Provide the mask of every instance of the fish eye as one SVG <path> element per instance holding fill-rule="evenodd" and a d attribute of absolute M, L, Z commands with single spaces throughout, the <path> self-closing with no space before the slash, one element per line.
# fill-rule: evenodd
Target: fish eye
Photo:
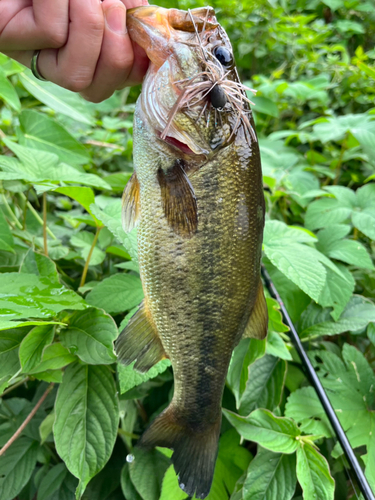
<path fill-rule="evenodd" d="M 234 61 L 231 52 L 223 46 L 217 46 L 214 51 L 214 55 L 218 61 L 222 64 L 222 66 L 228 67 L 232 65 Z"/>

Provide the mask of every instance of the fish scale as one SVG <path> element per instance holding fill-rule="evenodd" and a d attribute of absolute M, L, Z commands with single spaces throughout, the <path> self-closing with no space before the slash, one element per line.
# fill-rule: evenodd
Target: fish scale
<path fill-rule="evenodd" d="M 223 113 L 222 126 L 215 122 L 213 108 L 205 118 L 200 109 L 177 112 L 170 126 L 171 139 L 161 140 L 161 121 L 167 124 L 169 111 L 178 98 L 173 85 L 166 88 L 168 78 L 182 79 L 201 72 L 203 63 L 196 47 L 190 47 L 191 57 L 181 42 L 195 36 L 189 24 L 185 31 L 181 29 L 189 20 L 184 12 L 174 10 L 172 18 L 168 10 L 157 7 L 142 7 L 128 11 L 129 34 L 148 51 L 151 65 L 135 110 L 134 133 L 134 158 L 135 172 L 132 186 L 139 186 L 139 207 L 135 211 L 128 187 L 125 193 L 125 212 L 138 213 L 138 258 L 145 299 L 139 310 L 118 339 L 116 348 L 120 362 L 129 363 L 137 359 L 135 368 L 145 370 L 164 357 L 170 358 L 174 377 L 174 394 L 169 407 L 158 416 L 141 438 L 139 446 L 167 446 L 173 449 L 172 461 L 185 491 L 200 498 L 207 496 L 212 482 L 221 422 L 221 403 L 226 375 L 232 352 L 242 336 L 265 337 L 267 329 L 267 311 L 260 278 L 260 264 L 264 214 L 264 203 L 258 143 L 242 125 L 232 134 L 238 116 L 230 112 Z M 215 36 L 231 49 L 229 42 L 211 16 L 210 37 Z M 206 15 L 199 8 L 191 12 L 198 23 Z M 179 14 L 178 31 L 169 25 Z M 234 82 L 239 80 L 234 69 L 231 74 Z M 141 336 L 149 340 L 138 346 Z M 155 88 L 153 97 L 145 90 Z M 249 105 L 244 102 L 244 110 L 249 113 Z M 163 54 L 163 39 L 168 47 Z M 181 140 L 186 142 L 178 150 Z M 159 72 L 162 85 L 157 81 Z"/>

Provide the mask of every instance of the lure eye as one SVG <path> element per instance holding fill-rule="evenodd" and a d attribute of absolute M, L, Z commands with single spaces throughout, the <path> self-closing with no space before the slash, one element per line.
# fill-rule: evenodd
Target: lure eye
<path fill-rule="evenodd" d="M 232 66 L 234 62 L 233 57 L 230 51 L 224 47 L 222 46 L 217 46 L 214 51 L 214 55 L 221 64 L 223 66 L 227 67 Z"/>
<path fill-rule="evenodd" d="M 210 100 L 213 107 L 217 109 L 221 109 L 224 108 L 225 104 L 226 104 L 227 100 L 225 92 L 219 85 L 215 85 L 211 90 L 209 94 Z"/>

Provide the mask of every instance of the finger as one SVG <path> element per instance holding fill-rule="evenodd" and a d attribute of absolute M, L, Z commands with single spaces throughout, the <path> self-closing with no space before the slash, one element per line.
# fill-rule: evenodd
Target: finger
<path fill-rule="evenodd" d="M 69 0 L 61 0 L 57 1 L 45 0 L 14 0 L 10 2 L 1 2 L 0 9 L 0 51 L 28 50 L 63 46 L 67 40 L 69 19 L 68 15 L 69 7 Z M 3 27 L 1 26 L 2 22 L 7 24 Z"/>
<path fill-rule="evenodd" d="M 95 102 L 99 102 L 111 96 L 118 87 L 123 85 L 132 69 L 134 60 L 133 47 L 126 29 L 126 9 L 121 0 L 105 0 L 102 5 L 105 21 L 105 27 L 101 53 L 92 84 L 81 94 L 87 99 Z"/>
<path fill-rule="evenodd" d="M 125 6 L 128 9 L 144 5 L 148 5 L 148 1 L 146 0 L 121 0 L 122 2 Z"/>
<path fill-rule="evenodd" d="M 100 0 L 70 0 L 70 14 L 69 35 L 67 43 L 61 50 L 43 50 L 40 54 L 38 60 L 38 67 L 39 71 L 44 78 L 70 90 L 77 92 L 82 91 L 89 87 L 93 79 L 96 67 L 100 54 L 104 30 L 104 22 L 103 13 Z"/>

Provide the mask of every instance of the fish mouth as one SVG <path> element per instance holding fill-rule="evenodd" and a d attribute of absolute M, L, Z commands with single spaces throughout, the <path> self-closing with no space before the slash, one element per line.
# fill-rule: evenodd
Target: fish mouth
<path fill-rule="evenodd" d="M 190 155 L 196 155 L 192 149 L 186 144 L 171 136 L 167 136 L 162 140 L 166 143 L 178 149 L 185 154 Z"/>

